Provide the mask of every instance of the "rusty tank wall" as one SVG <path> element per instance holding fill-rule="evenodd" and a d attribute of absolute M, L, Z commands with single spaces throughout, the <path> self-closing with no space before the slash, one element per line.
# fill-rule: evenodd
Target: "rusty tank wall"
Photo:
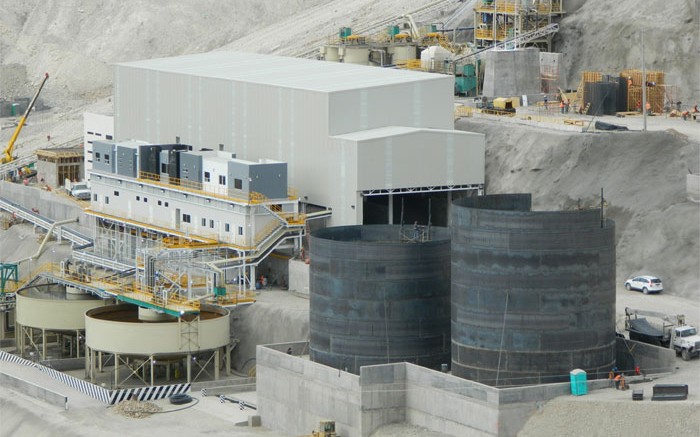
<path fill-rule="evenodd" d="M 449 231 L 445 228 L 431 227 L 430 241 L 406 242 L 400 238 L 401 227 L 397 225 L 369 225 L 325 228 L 312 233 L 310 247 L 310 356 L 313 361 L 358 374 L 361 366 L 405 361 L 436 369 L 450 362 L 450 250 Z M 412 225 L 403 228 L 411 236 L 414 229 Z"/>
<path fill-rule="evenodd" d="M 581 368 L 589 373 L 589 379 L 607 373 L 615 362 L 615 230 L 613 221 L 605 220 L 601 226 L 600 210 L 564 211 L 531 211 L 531 197 L 528 193 L 459 199 L 452 204 L 452 374 L 494 386 L 505 386 L 568 381 L 570 370 Z"/>

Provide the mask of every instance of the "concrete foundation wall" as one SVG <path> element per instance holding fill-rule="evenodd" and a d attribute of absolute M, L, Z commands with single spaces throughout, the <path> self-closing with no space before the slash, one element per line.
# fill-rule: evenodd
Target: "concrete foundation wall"
<path fill-rule="evenodd" d="M 257 346 L 257 392 L 258 410 L 264 427 L 283 432 L 289 435 L 305 435 L 318 428 L 319 420 L 331 419 L 336 421 L 336 430 L 340 436 L 361 436 L 361 397 L 358 376 L 318 364 L 263 346 Z M 284 350 L 288 349 L 286 344 L 279 347 Z"/>
<path fill-rule="evenodd" d="M 7 388 L 12 388 L 16 389 L 22 393 L 44 401 L 52 405 L 68 409 L 68 397 L 44 388 L 32 383 L 8 374 L 0 372 L 0 386 Z"/>
<path fill-rule="evenodd" d="M 687 199 L 691 201 L 696 203 L 700 203 L 700 174 L 687 174 L 686 177 L 686 187 Z"/>
<path fill-rule="evenodd" d="M 40 214 L 54 220 L 59 221 L 73 218 L 80 217 L 79 221 L 80 225 L 86 225 L 91 222 L 91 218 L 84 213 L 81 206 L 72 200 L 63 198 L 53 193 L 49 192 L 33 187 L 16 184 L 4 181 L 0 181 L 0 196 L 19 204 L 26 208 L 38 210 Z M 77 224 L 66 226 L 75 229 L 79 229 Z"/>
<path fill-rule="evenodd" d="M 485 65 L 483 95 L 490 98 L 516 96 L 527 94 L 537 94 L 541 92 L 540 68 L 539 50 L 535 48 L 500 51 L 494 50 L 485 53 Z"/>
<path fill-rule="evenodd" d="M 641 371 L 647 374 L 673 372 L 675 369 L 676 354 L 674 350 L 656 346 L 641 342 L 620 338 L 616 338 L 617 342 L 616 347 L 618 350 L 629 351 L 632 357 L 634 365 L 640 367 Z M 621 371 L 630 371 L 634 368 L 627 369 L 619 366 Z"/>
<path fill-rule="evenodd" d="M 310 294 L 309 289 L 309 264 L 306 264 L 304 261 L 296 259 L 289 259 L 289 290 L 308 295 Z"/>
<path fill-rule="evenodd" d="M 462 437 L 515 436 L 533 413 L 547 401 L 559 396 L 569 396 L 570 383 L 562 383 L 500 389 L 407 363 L 399 363 L 361 367 L 360 377 L 284 353 L 295 342 L 257 347 L 257 381 L 258 409 L 264 426 L 290 435 L 307 434 L 323 419 L 335 420 L 338 433 L 344 437 L 367 437 L 380 427 L 393 423 L 408 423 L 448 435 Z M 610 380 L 588 381 L 589 390 L 609 388 Z"/>

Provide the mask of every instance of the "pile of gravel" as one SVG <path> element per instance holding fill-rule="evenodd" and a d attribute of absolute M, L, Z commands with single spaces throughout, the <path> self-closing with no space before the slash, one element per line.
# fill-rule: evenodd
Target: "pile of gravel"
<path fill-rule="evenodd" d="M 141 418 L 149 417 L 151 414 L 162 411 L 161 407 L 151 402 L 140 401 L 136 400 L 127 400 L 121 402 L 114 407 L 113 411 L 119 414 L 127 417 L 140 419 Z"/>

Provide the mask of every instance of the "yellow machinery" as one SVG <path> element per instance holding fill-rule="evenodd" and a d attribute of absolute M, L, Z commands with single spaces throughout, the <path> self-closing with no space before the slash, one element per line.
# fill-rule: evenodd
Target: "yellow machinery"
<path fill-rule="evenodd" d="M 8 163 L 14 160 L 13 154 L 15 142 L 26 122 L 26 120 L 36 101 L 44 85 L 49 78 L 49 74 L 46 73 L 37 91 L 30 102 L 24 114 L 20 119 L 7 147 L 5 148 L 0 156 L 0 164 Z"/>
<path fill-rule="evenodd" d="M 319 431 L 314 431 L 309 435 L 304 437 L 340 437 L 336 434 L 335 427 L 335 421 L 327 420 L 322 420 L 319 424 Z"/>

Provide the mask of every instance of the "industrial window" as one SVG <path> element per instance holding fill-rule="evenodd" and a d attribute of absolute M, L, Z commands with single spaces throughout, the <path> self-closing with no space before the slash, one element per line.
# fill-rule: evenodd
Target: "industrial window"
<path fill-rule="evenodd" d="M 224 149 L 224 144 L 221 144 L 220 142 L 219 147 L 219 151 L 223 151 Z"/>
<path fill-rule="evenodd" d="M 106 139 L 108 140 L 112 140 L 113 138 L 113 136 L 111 135 L 106 135 Z"/>
<path fill-rule="evenodd" d="M 204 172 L 204 182 L 210 182 L 210 172 Z"/>
<path fill-rule="evenodd" d="M 88 131 L 87 134 L 92 135 L 94 134 L 94 132 Z"/>
<path fill-rule="evenodd" d="M 228 232 L 226 233 L 230 232 L 230 225 L 229 223 L 225 223 L 225 232 Z"/>
<path fill-rule="evenodd" d="M 110 158 L 109 154 L 105 154 L 104 156 L 105 160 L 105 163 L 109 164 L 110 162 Z"/>
<path fill-rule="evenodd" d="M 201 221 L 202 226 L 206 226 L 206 218 L 202 218 Z"/>
<path fill-rule="evenodd" d="M 219 184 L 222 185 L 226 185 L 226 176 L 224 175 L 219 175 Z"/>
<path fill-rule="evenodd" d="M 109 197 L 107 196 L 105 196 L 105 204 L 109 204 Z"/>
<path fill-rule="evenodd" d="M 136 196 L 136 200 L 139 201 L 140 201 L 140 196 Z"/>
<path fill-rule="evenodd" d="M 214 228 L 214 220 L 210 219 L 209 222 L 210 228 Z"/>
<path fill-rule="evenodd" d="M 183 214 L 182 217 L 182 221 L 186 223 L 191 223 L 191 216 L 188 214 Z"/>
<path fill-rule="evenodd" d="M 242 189 L 242 179 L 239 179 L 235 178 L 234 181 L 234 188 L 237 189 Z"/>
<path fill-rule="evenodd" d="M 146 204 L 148 201 L 149 200 L 145 197 L 144 196 L 143 200 Z"/>
<path fill-rule="evenodd" d="M 101 154 L 98 152 L 96 152 L 95 155 L 95 160 L 98 162 L 100 162 L 101 158 Z"/>
<path fill-rule="evenodd" d="M 97 201 L 98 200 L 98 196 L 97 194 L 93 194 L 93 201 Z"/>
<path fill-rule="evenodd" d="M 119 191 L 114 190 L 116 191 L 112 192 L 115 194 L 113 195 L 118 197 L 119 195 Z"/>
<path fill-rule="evenodd" d="M 167 173 L 167 164 L 163 163 L 161 163 L 161 173 Z"/>
<path fill-rule="evenodd" d="M 158 206 L 161 206 L 162 204 L 161 200 L 158 200 L 157 204 L 158 202 Z"/>
<path fill-rule="evenodd" d="M 240 226 L 238 228 L 238 235 L 243 235 L 243 228 L 244 227 Z"/>
<path fill-rule="evenodd" d="M 168 207 L 169 205 L 170 204 L 166 201 L 164 204 L 165 207 Z"/>

